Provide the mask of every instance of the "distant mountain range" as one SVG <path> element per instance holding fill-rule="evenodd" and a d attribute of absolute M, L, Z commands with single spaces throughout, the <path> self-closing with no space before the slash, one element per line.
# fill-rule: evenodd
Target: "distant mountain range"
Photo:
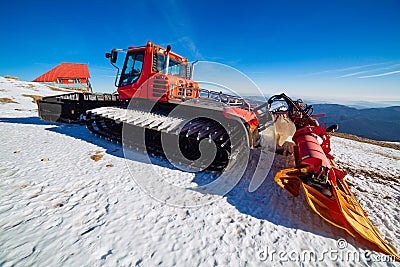
<path fill-rule="evenodd" d="M 334 100 L 335 99 L 327 100 L 323 100 L 313 99 L 315 100 L 309 99 L 304 99 L 304 102 L 308 104 L 338 104 L 343 105 L 348 107 L 352 107 L 358 109 L 377 108 L 381 108 L 395 106 L 400 106 L 400 100 L 396 100 L 376 101 L 363 101 L 349 100 L 347 101 L 342 99 Z"/>
<path fill-rule="evenodd" d="M 314 114 L 322 113 L 327 115 L 318 119 L 319 122 L 325 122 L 329 125 L 336 123 L 339 124 L 339 132 L 347 133 L 370 139 L 384 141 L 391 141 L 400 142 L 400 106 L 395 106 L 380 108 L 357 109 L 343 105 L 335 104 L 314 104 Z"/>

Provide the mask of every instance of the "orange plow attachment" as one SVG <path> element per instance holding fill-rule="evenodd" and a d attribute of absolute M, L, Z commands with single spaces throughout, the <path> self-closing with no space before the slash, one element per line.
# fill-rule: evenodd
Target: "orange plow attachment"
<path fill-rule="evenodd" d="M 394 256 L 396 261 L 400 261 L 400 258 L 397 254 L 396 250 L 383 239 L 376 227 L 374 227 L 368 218 L 366 213 L 355 198 L 348 188 L 344 180 L 337 180 L 340 186 L 336 185 L 332 185 L 332 189 L 333 197 L 328 197 L 315 188 L 303 182 L 300 177 L 307 173 L 307 168 L 290 168 L 278 172 L 275 177 L 275 181 L 279 186 L 287 191 L 294 196 L 298 196 L 300 192 L 300 185 L 302 189 L 309 205 L 318 215 L 331 224 L 345 230 L 358 241 L 373 250 Z M 344 192 L 344 190 L 350 192 L 350 194 Z"/>

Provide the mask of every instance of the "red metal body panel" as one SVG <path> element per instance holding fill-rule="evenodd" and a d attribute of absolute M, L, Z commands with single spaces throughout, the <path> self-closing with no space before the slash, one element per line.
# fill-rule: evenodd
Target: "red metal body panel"
<path fill-rule="evenodd" d="M 242 118 L 245 122 L 249 124 L 250 130 L 252 132 L 257 128 L 258 124 L 258 120 L 254 112 L 240 108 L 236 107 L 229 107 L 224 110 L 224 116 L 228 118 L 232 115 L 238 117 Z"/>
<path fill-rule="evenodd" d="M 314 170 L 319 171 L 321 166 L 325 167 L 332 168 L 330 161 L 318 140 L 316 132 L 323 130 L 320 126 L 312 127 L 314 126 L 307 126 L 309 127 L 304 127 L 297 130 L 293 138 L 298 148 L 298 155 L 300 166 L 308 166 L 311 172 Z"/>

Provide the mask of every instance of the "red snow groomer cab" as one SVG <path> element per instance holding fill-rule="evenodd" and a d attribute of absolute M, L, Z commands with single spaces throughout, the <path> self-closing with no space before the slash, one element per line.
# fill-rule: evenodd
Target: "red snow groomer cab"
<path fill-rule="evenodd" d="M 151 100 L 159 102 L 169 103 L 173 105 L 179 104 L 190 99 L 208 99 L 213 97 L 217 102 L 221 102 L 229 105 L 229 109 L 225 108 L 225 113 L 236 115 L 248 123 L 252 132 L 257 128 L 258 124 L 255 114 L 250 108 L 250 104 L 240 97 L 226 94 L 219 92 L 200 88 L 198 83 L 192 80 L 195 62 L 189 66 L 188 59 L 177 54 L 172 51 L 170 45 L 166 48 L 159 46 L 148 41 L 146 46 L 135 47 L 133 46 L 128 48 L 121 73 L 114 83 L 118 88 L 119 99 L 124 100 L 138 99 Z M 110 62 L 115 66 L 119 49 L 113 49 L 110 53 L 106 53 L 106 57 L 110 58 Z"/>

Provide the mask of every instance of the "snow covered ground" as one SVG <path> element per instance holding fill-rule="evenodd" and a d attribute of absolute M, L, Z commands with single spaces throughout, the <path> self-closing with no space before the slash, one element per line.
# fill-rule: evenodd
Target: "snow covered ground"
<path fill-rule="evenodd" d="M 42 122 L 37 116 L 37 108 L 29 95 L 48 95 L 61 93 L 42 85 L 11 80 L 0 77 L 0 144 L 0 266 L 155 266 L 332 266 L 375 266 L 398 265 L 375 257 L 376 262 L 368 262 L 363 255 L 365 248 L 343 231 L 328 224 L 308 207 L 303 196 L 294 198 L 279 188 L 273 181 L 273 172 L 285 165 L 281 158 L 281 165 L 274 168 L 260 188 L 251 194 L 247 189 L 250 181 L 244 177 L 236 187 L 225 196 L 211 204 L 195 208 L 180 208 L 162 204 L 142 191 L 132 176 L 139 176 L 152 167 L 143 160 L 143 153 L 137 152 L 127 165 L 121 146 L 95 137 L 84 126 Z M 333 137 L 332 141 L 333 153 L 336 157 L 339 165 L 349 172 L 348 181 L 361 204 L 387 241 L 400 251 L 400 151 Z M 164 159 L 154 159 L 154 167 L 168 179 L 188 179 L 199 184 L 213 178 L 211 173 L 194 174 L 173 169 Z M 347 240 L 346 248 L 336 246 L 340 238 Z M 383 254 L 373 253 L 377 257 Z"/>

